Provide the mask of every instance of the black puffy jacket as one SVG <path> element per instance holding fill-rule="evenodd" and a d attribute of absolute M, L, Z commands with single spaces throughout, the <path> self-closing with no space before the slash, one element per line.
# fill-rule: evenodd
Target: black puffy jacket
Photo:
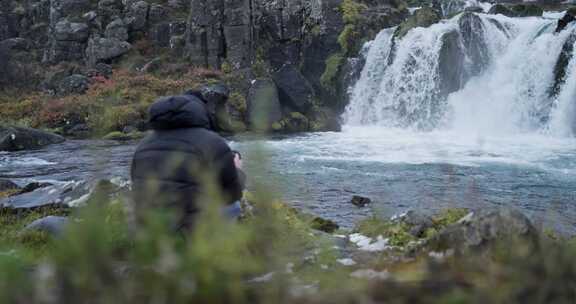
<path fill-rule="evenodd" d="M 240 199 L 242 195 L 242 187 L 234 162 L 234 155 L 223 138 L 211 130 L 211 123 L 206 106 L 203 101 L 193 95 L 184 95 L 164 98 L 151 105 L 149 125 L 154 131 L 140 143 L 134 155 L 131 170 L 133 193 L 137 215 L 153 208 L 167 208 L 175 211 L 178 217 L 177 230 L 186 230 L 192 228 L 194 220 L 201 207 L 198 201 L 207 190 L 205 179 L 213 180 L 225 204 L 230 204 Z"/>

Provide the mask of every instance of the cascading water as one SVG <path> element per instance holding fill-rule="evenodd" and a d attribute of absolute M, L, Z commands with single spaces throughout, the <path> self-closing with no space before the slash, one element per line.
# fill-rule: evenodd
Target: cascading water
<path fill-rule="evenodd" d="M 555 76 L 556 62 L 571 35 L 576 35 L 576 25 L 571 25 L 561 33 L 554 33 L 556 21 L 542 18 L 516 18 L 468 13 L 426 28 L 415 28 L 399 41 L 393 37 L 394 29 L 385 29 L 371 44 L 368 52 L 366 65 L 357 84 L 351 90 L 351 101 L 344 115 L 346 125 L 373 125 L 424 130 L 447 129 L 473 134 L 531 133 L 546 132 L 555 135 L 565 136 L 570 134 L 575 117 L 573 109 L 575 91 L 574 58 L 566 69 L 567 73 L 558 94 L 551 94 L 551 89 L 558 80 Z"/>

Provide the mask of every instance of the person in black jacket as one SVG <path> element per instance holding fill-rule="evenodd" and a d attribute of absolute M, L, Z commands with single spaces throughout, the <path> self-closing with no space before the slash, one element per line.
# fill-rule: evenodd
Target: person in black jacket
<path fill-rule="evenodd" d="M 205 102 L 199 93 L 189 92 L 183 95 L 162 98 L 151 106 L 150 111 L 149 126 L 153 129 L 153 133 L 144 139 L 137 148 L 132 161 L 131 174 L 134 202 L 137 216 L 153 208 L 168 209 L 175 212 L 178 218 L 174 228 L 179 231 L 186 231 L 192 229 L 196 218 L 202 208 L 198 201 L 206 192 L 206 177 L 216 184 L 226 205 L 232 205 L 241 199 L 243 187 L 238 175 L 234 160 L 235 156 L 223 138 L 213 131 L 213 123 Z"/>

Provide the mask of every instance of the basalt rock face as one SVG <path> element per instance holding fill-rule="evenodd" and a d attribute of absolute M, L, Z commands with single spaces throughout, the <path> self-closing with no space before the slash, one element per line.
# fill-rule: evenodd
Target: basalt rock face
<path fill-rule="evenodd" d="M 370 0 L 175 0 L 162 2 L 150 0 L 0 0 L 0 86 L 20 86 L 35 90 L 46 90 L 56 95 L 83 94 L 89 84 L 85 80 L 96 76 L 109 77 L 111 71 L 100 72 L 102 66 L 115 68 L 129 66 L 138 61 L 152 62 L 155 58 L 168 58 L 182 66 L 204 67 L 221 70 L 230 76 L 227 81 L 232 90 L 243 96 L 236 100 L 247 100 L 252 82 L 258 79 L 274 79 L 282 108 L 282 118 L 292 118 L 295 111 L 312 120 L 319 113 L 342 113 L 347 87 L 341 84 L 343 75 L 334 78 L 337 83 L 331 88 L 322 85 L 320 79 L 328 68 L 327 60 L 335 54 L 344 53 L 344 58 L 358 54 L 347 54 L 342 45 L 343 32 L 348 24 L 344 17 L 344 5 L 352 3 L 361 8 L 355 18 L 360 19 L 353 34 L 358 44 L 371 39 L 383 28 L 399 24 L 407 14 L 404 0 L 374 1 Z M 283 85 L 291 82 L 305 85 L 296 92 L 284 92 Z M 51 75 L 56 73 L 68 82 L 62 85 L 51 83 Z M 74 71 L 57 70 L 60 65 L 77 67 Z M 249 126 L 248 114 L 230 113 L 236 118 L 243 116 Z M 304 100 L 294 100 L 294 93 L 305 96 Z M 153 72 L 154 69 L 135 69 L 140 73 Z M 150 58 L 140 58 L 143 49 Z M 338 67 L 337 71 L 342 72 L 344 67 Z M 320 126 L 311 120 L 310 125 Z"/>

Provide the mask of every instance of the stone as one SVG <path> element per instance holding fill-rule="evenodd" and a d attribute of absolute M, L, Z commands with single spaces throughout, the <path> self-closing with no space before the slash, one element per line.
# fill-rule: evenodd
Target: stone
<path fill-rule="evenodd" d="M 573 57 L 574 45 L 576 42 L 576 33 L 572 33 L 567 39 L 563 46 L 554 68 L 554 83 L 550 90 L 549 95 L 552 97 L 557 96 L 560 92 L 561 87 L 563 86 L 566 80 L 566 76 L 568 71 L 569 64 Z"/>
<path fill-rule="evenodd" d="M 466 7 L 464 10 L 464 12 L 477 13 L 483 13 L 484 11 L 482 7 L 474 6 L 469 6 L 471 7 Z"/>
<path fill-rule="evenodd" d="M 5 179 L 0 179 L 0 192 L 3 192 L 9 190 L 19 190 L 20 188 L 17 184 L 9 180 Z"/>
<path fill-rule="evenodd" d="M 34 129 L 17 127 L 0 127 L 0 151 L 14 151 L 38 149 L 51 144 L 61 143 L 65 141 L 64 137 L 50 133 Z"/>
<path fill-rule="evenodd" d="M 275 83 L 270 79 L 259 79 L 253 81 L 249 91 L 247 103 L 247 111 L 248 115 L 247 120 L 252 130 L 266 131 L 272 128 L 273 123 L 280 121 L 282 118 L 282 112 L 277 89 Z"/>
<path fill-rule="evenodd" d="M 70 22 L 66 19 L 59 22 L 55 25 L 54 32 L 54 38 L 59 41 L 64 41 L 85 42 L 88 38 L 90 34 L 90 30 L 88 25 L 84 23 L 76 23 Z"/>
<path fill-rule="evenodd" d="M 53 185 L 39 188 L 31 192 L 26 193 L 10 197 L 0 200 L 0 206 L 3 208 L 9 208 L 13 210 L 25 210 L 39 208 L 49 206 L 53 206 L 59 208 L 66 208 L 83 206 L 91 200 L 98 200 L 119 194 L 126 190 L 121 186 L 117 185 L 107 180 L 99 180 L 90 182 L 82 181 L 63 183 Z"/>
<path fill-rule="evenodd" d="M 276 132 L 291 133 L 306 132 L 311 130 L 310 122 L 308 118 L 299 112 L 292 112 L 283 118 L 280 122 L 276 122 L 272 124 L 272 131 Z"/>
<path fill-rule="evenodd" d="M 319 217 L 317 217 L 312 220 L 311 227 L 316 230 L 322 231 L 328 233 L 333 233 L 340 228 L 339 225 L 334 222 L 330 220 Z"/>
<path fill-rule="evenodd" d="M 556 33 L 558 33 L 565 29 L 568 24 L 573 22 L 576 21 L 576 9 L 571 10 L 573 11 L 567 11 L 565 15 L 559 20 L 558 21 L 557 26 L 555 30 Z"/>
<path fill-rule="evenodd" d="M 70 218 L 59 216 L 48 216 L 34 221 L 25 227 L 23 231 L 25 232 L 34 231 L 43 232 L 53 237 L 61 237 L 64 233 L 70 222 Z"/>
<path fill-rule="evenodd" d="M 45 183 L 33 182 L 28 184 L 20 190 L 17 194 L 18 195 L 32 192 L 38 189 L 54 185 L 50 183 Z"/>
<path fill-rule="evenodd" d="M 372 202 L 370 198 L 354 195 L 351 200 L 351 204 L 352 204 L 358 207 L 364 207 L 372 203 Z"/>
<path fill-rule="evenodd" d="M 52 40 L 47 48 L 46 48 L 43 61 L 48 62 L 54 64 L 61 62 L 80 61 L 84 59 L 84 53 L 87 45 L 83 42 L 67 41 L 62 41 Z"/>
<path fill-rule="evenodd" d="M 203 97 L 208 103 L 209 105 L 212 104 L 216 105 L 219 104 L 224 104 L 227 100 L 230 95 L 230 90 L 225 84 L 221 83 L 215 83 L 217 84 L 207 85 L 202 87 L 200 91 Z"/>
<path fill-rule="evenodd" d="M 279 96 L 281 104 L 299 112 L 306 112 L 314 106 L 314 101 L 315 93 L 309 82 L 306 79 L 294 65 L 285 65 L 273 75 L 273 79 L 279 91 Z"/>
<path fill-rule="evenodd" d="M 115 20 L 108 24 L 105 31 L 105 38 L 116 39 L 121 41 L 125 41 L 129 39 L 128 31 L 127 27 L 122 19 L 115 19 Z"/>
<path fill-rule="evenodd" d="M 525 4 L 520 4 L 512 5 L 510 8 L 513 13 L 514 18 L 515 17 L 538 17 L 542 16 L 543 12 L 543 9 L 539 6 L 535 4 L 531 4 L 523 3 Z"/>
<path fill-rule="evenodd" d="M 406 224 L 410 227 L 409 230 L 410 234 L 415 237 L 419 238 L 423 237 L 425 233 L 428 229 L 433 227 L 434 223 L 432 217 L 426 214 L 419 212 L 415 210 L 410 210 L 395 218 L 394 217 L 394 221 L 401 222 Z"/>
<path fill-rule="evenodd" d="M 395 39 L 400 39 L 404 37 L 411 29 L 418 27 L 428 27 L 440 21 L 441 17 L 439 13 L 434 9 L 429 7 L 425 7 L 415 11 L 414 14 L 409 17 L 403 22 L 399 25 L 394 34 Z"/>
<path fill-rule="evenodd" d="M 155 24 L 161 22 L 166 22 L 169 18 L 168 12 L 166 8 L 164 6 L 157 4 L 152 4 L 150 7 L 148 15 L 148 20 L 150 24 Z"/>
<path fill-rule="evenodd" d="M 74 94 L 81 94 L 85 93 L 88 89 L 90 85 L 90 79 L 84 75 L 74 74 L 63 79 L 59 84 L 57 88 L 57 94 L 63 96 Z"/>
<path fill-rule="evenodd" d="M 439 92 L 443 98 L 447 97 L 448 95 L 461 89 L 464 83 L 465 72 L 464 68 L 465 56 L 465 52 L 461 47 L 459 31 L 451 31 L 444 34 L 442 38 L 443 43 L 440 52 L 438 60 L 440 83 Z"/>
<path fill-rule="evenodd" d="M 484 30 L 483 23 L 480 17 L 472 13 L 464 13 L 458 21 L 462 40 L 467 55 L 470 60 L 470 76 L 475 76 L 480 74 L 488 66 L 490 59 L 489 50 L 484 38 Z"/>
<path fill-rule="evenodd" d="M 147 24 L 148 14 L 149 8 L 150 10 L 150 5 L 145 1 L 138 1 L 126 6 L 128 7 L 124 21 L 130 30 L 135 31 L 139 31 L 144 30 Z"/>
<path fill-rule="evenodd" d="M 514 16 L 514 13 L 506 6 L 502 4 L 496 4 L 492 6 L 488 12 L 490 14 L 495 14 L 493 15 L 499 14 L 510 17 Z"/>
<path fill-rule="evenodd" d="M 89 40 L 89 41 L 86 53 L 90 63 L 95 64 L 99 62 L 106 62 L 121 56 L 125 54 L 130 51 L 132 47 L 130 43 L 116 39 L 104 38 L 93 38 Z"/>
<path fill-rule="evenodd" d="M 528 244 L 536 244 L 538 237 L 538 233 L 536 229 L 525 215 L 516 210 L 504 209 L 492 210 L 475 211 L 469 214 L 456 223 L 446 228 L 430 239 L 424 246 L 427 250 L 442 251 L 449 249 L 453 249 L 459 252 L 464 252 L 472 250 L 484 250 L 488 249 L 499 242 L 504 242 L 508 243 L 515 240 L 522 240 L 528 242 Z"/>

